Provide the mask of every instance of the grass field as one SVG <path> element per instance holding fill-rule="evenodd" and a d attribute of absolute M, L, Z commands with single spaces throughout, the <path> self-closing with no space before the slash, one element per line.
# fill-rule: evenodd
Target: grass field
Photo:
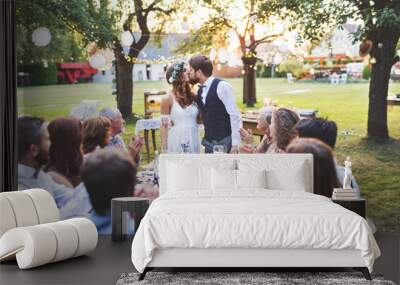
<path fill-rule="evenodd" d="M 351 156 L 353 161 L 353 172 L 361 188 L 361 192 L 368 200 L 367 210 L 369 215 L 376 223 L 383 230 L 400 232 L 400 106 L 388 106 L 388 112 L 389 132 L 392 139 L 384 143 L 371 142 L 364 139 L 366 133 L 368 102 L 368 83 L 358 83 L 335 86 L 324 83 L 299 83 L 289 84 L 281 79 L 257 79 L 257 96 L 259 103 L 256 107 L 260 107 L 264 98 L 270 98 L 280 105 L 301 108 L 314 108 L 319 110 L 319 116 L 326 117 L 337 122 L 339 129 L 339 135 L 335 154 L 339 163 L 343 162 L 346 156 Z M 29 114 L 43 117 L 48 120 L 69 114 L 71 108 L 77 105 L 84 99 L 99 99 L 99 108 L 106 106 L 116 106 L 115 97 L 111 95 L 111 84 L 81 84 L 79 85 L 64 85 L 18 88 L 18 113 L 23 114 Z M 168 85 L 163 82 L 137 82 L 134 87 L 133 112 L 139 114 L 143 114 L 144 110 L 143 91 L 153 89 L 168 90 Z M 241 102 L 242 94 L 242 79 L 229 79 L 236 92 L 238 105 L 242 110 L 246 110 Z M 133 120 L 128 120 L 124 137 L 127 141 L 133 133 L 135 124 Z M 400 93 L 400 84 L 391 83 L 389 93 L 393 94 Z"/>

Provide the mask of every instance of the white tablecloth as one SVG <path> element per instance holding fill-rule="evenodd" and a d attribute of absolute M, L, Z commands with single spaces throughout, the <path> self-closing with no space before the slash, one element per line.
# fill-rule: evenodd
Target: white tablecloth
<path fill-rule="evenodd" d="M 161 123 L 161 119 L 159 118 L 155 118 L 153 119 L 141 119 L 136 122 L 135 132 L 137 135 L 140 131 L 144 130 L 159 129 L 160 129 Z"/>

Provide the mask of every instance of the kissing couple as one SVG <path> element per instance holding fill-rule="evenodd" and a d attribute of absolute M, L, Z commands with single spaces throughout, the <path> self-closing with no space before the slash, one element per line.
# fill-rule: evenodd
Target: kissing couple
<path fill-rule="evenodd" d="M 213 153 L 216 145 L 224 148 L 224 152 L 231 153 L 238 153 L 240 143 L 241 139 L 239 131 L 242 127 L 242 122 L 241 115 L 236 105 L 236 100 L 233 88 L 229 83 L 218 78 L 212 76 L 213 70 L 213 65 L 211 60 L 207 56 L 199 55 L 191 57 L 188 63 L 183 62 L 178 62 L 168 67 L 166 73 L 166 80 L 171 85 L 171 89 L 167 96 L 162 99 L 161 106 L 161 140 L 163 152 L 174 153 L 200 153 L 200 141 L 198 126 L 199 121 L 204 123 L 204 136 L 201 143 L 205 148 L 205 153 Z M 193 86 L 198 85 L 198 89 L 196 93 L 193 92 Z"/>

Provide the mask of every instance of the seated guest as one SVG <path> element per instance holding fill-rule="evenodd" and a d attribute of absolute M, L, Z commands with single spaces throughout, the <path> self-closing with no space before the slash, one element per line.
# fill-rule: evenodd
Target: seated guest
<path fill-rule="evenodd" d="M 108 146 L 115 147 L 122 150 L 126 151 L 128 150 L 123 140 L 119 134 L 123 133 L 124 127 L 125 122 L 119 110 L 117 109 L 105 108 L 100 111 L 100 116 L 105 117 L 109 119 L 111 123 L 111 135 L 109 141 Z M 134 159 L 135 164 L 138 165 L 140 161 L 140 150 L 144 143 L 144 138 L 138 135 L 132 137 L 130 144 L 130 148 L 134 148 L 137 154 Z"/>
<path fill-rule="evenodd" d="M 80 173 L 83 160 L 83 154 L 81 149 L 82 139 L 82 126 L 80 121 L 74 117 L 61 117 L 63 118 L 58 118 L 50 122 L 48 129 L 51 141 L 49 155 L 50 160 L 45 170 L 56 182 L 61 183 L 60 177 L 67 179 L 69 183 L 72 187 L 75 187 L 81 183 Z"/>
<path fill-rule="evenodd" d="M 110 140 L 111 132 L 111 122 L 108 118 L 99 116 L 100 117 L 92 117 L 85 120 L 83 124 L 83 150 L 84 154 L 90 153 L 96 150 L 96 148 L 103 148 L 108 146 Z"/>
<path fill-rule="evenodd" d="M 266 153 L 284 153 L 287 146 L 297 135 L 296 130 L 295 132 L 294 127 L 300 119 L 297 113 L 289 109 L 284 108 L 281 108 L 273 110 L 271 119 L 271 123 L 268 129 L 266 128 L 269 132 L 263 140 L 259 146 L 255 147 L 250 143 L 246 143 L 252 140 L 252 133 L 248 131 L 242 129 L 241 132 L 242 139 L 244 140 L 245 144 L 241 148 L 241 152 L 246 153 L 253 153 L 257 152 Z M 267 123 L 267 118 L 264 123 Z"/>
<path fill-rule="evenodd" d="M 96 224 L 99 234 L 111 234 L 111 198 L 132 196 L 133 194 L 136 178 L 136 170 L 130 157 L 126 157 L 123 152 L 107 148 L 109 149 L 97 150 L 88 157 L 83 166 L 82 171 L 82 179 L 87 189 L 93 208 L 88 217 Z M 132 221 L 128 227 L 128 232 L 133 232 L 134 225 Z"/>
<path fill-rule="evenodd" d="M 126 151 L 127 149 L 125 144 L 123 140 L 119 134 L 123 132 L 124 128 L 124 124 L 125 122 L 122 116 L 122 115 L 118 109 L 105 108 L 100 111 L 99 115 L 108 118 L 111 122 L 111 135 L 108 146 L 112 146 L 117 147 Z"/>
<path fill-rule="evenodd" d="M 314 193 L 325 196 L 331 198 L 334 189 L 340 186 L 336 173 L 335 163 L 333 157 L 331 148 L 320 140 L 309 138 L 299 138 L 294 140 L 290 143 L 286 149 L 286 153 L 311 153 L 314 158 L 313 168 L 314 170 L 313 174 L 314 178 Z"/>
<path fill-rule="evenodd" d="M 254 149 L 253 147 L 254 141 L 252 131 L 251 129 L 246 130 L 242 128 L 240 131 L 241 138 L 244 143 L 240 148 L 240 153 L 250 153 L 254 152 L 259 153 L 263 153 L 267 152 L 268 148 L 271 144 L 271 138 L 269 126 L 271 122 L 272 108 L 265 107 L 260 110 L 259 116 L 257 122 L 257 129 L 265 133 L 259 145 Z"/>
<path fill-rule="evenodd" d="M 295 128 L 297 130 L 299 137 L 310 138 L 315 138 L 320 140 L 330 146 L 334 150 L 337 138 L 337 133 L 338 131 L 336 123 L 322 118 L 313 118 L 311 119 L 306 119 L 299 121 Z M 340 183 L 343 183 L 344 175 L 344 166 L 337 164 L 335 159 L 336 170 L 338 178 Z M 358 191 L 359 191 L 359 187 L 353 175 L 351 183 L 352 187 Z"/>
<path fill-rule="evenodd" d="M 49 159 L 49 149 L 51 144 L 47 127 L 43 119 L 29 116 L 23 116 L 18 118 L 17 126 L 18 144 L 18 190 L 24 190 L 34 188 L 40 188 L 46 190 L 51 193 L 60 211 L 61 218 L 65 219 L 86 214 L 91 207 L 89 198 L 83 183 L 79 184 L 75 189 L 67 187 L 65 185 L 55 182 L 50 175 L 42 171 L 42 167 L 48 163 Z"/>

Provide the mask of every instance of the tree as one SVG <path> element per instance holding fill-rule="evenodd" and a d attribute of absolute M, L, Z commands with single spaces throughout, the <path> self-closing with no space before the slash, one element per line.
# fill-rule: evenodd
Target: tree
<path fill-rule="evenodd" d="M 311 40 L 317 40 L 323 37 L 327 28 L 346 23 L 349 19 L 361 21 L 363 23 L 354 35 L 355 39 L 359 39 L 363 42 L 360 46 L 360 53 L 369 54 L 371 58 L 372 68 L 370 85 L 369 90 L 369 100 L 367 133 L 369 138 L 374 139 L 385 139 L 389 138 L 387 122 L 387 98 L 391 67 L 400 59 L 395 55 L 400 36 L 400 1 L 366 0 L 331 1 L 309 0 L 264 0 L 259 11 L 262 16 L 264 12 L 273 9 L 286 9 L 286 16 L 292 19 L 292 23 L 301 29 L 304 36 Z"/>
<path fill-rule="evenodd" d="M 243 76 L 243 102 L 248 107 L 253 107 L 257 101 L 256 96 L 256 72 L 257 54 L 256 49 L 261 44 L 271 42 L 281 35 L 283 31 L 277 31 L 272 28 L 273 22 L 278 17 L 272 18 L 280 11 L 272 11 L 268 14 L 264 13 L 261 19 L 258 14 L 259 6 L 261 2 L 256 0 L 244 0 L 240 2 L 233 0 L 218 1 L 204 0 L 197 5 L 207 8 L 209 15 L 200 28 L 194 31 L 191 38 L 182 45 L 179 50 L 187 52 L 210 51 L 211 47 L 226 46 L 230 44 L 231 34 L 238 39 L 244 73 Z M 264 24 L 264 29 L 258 24 Z M 255 32 L 259 28 L 260 34 Z"/>
<path fill-rule="evenodd" d="M 179 2 L 166 1 L 160 0 L 151 0 L 149 3 L 142 0 L 118 0 L 116 1 L 108 0 L 34 0 L 36 7 L 41 9 L 63 23 L 68 26 L 70 30 L 80 33 L 84 44 L 96 43 L 97 48 L 111 48 L 114 52 L 116 63 L 117 97 L 117 105 L 124 117 L 130 116 L 132 112 L 133 82 L 132 74 L 134 65 L 138 56 L 149 41 L 152 34 L 159 34 L 164 31 L 166 23 L 173 15 Z M 124 30 L 130 32 L 133 38 L 133 42 L 126 55 L 120 42 L 119 37 Z M 133 33 L 140 35 L 136 39 Z M 150 22 L 154 23 L 150 28 Z"/>
<path fill-rule="evenodd" d="M 17 32 L 16 43 L 16 48 L 18 64 L 28 64 L 39 61 L 43 62 L 50 61 L 56 62 L 69 61 L 76 61 L 83 60 L 84 56 L 80 42 L 80 38 L 78 34 L 70 31 L 67 27 L 55 18 L 54 15 L 45 13 L 45 11 L 36 5 L 35 2 L 16 0 L 16 28 Z M 51 41 L 47 47 L 38 47 L 32 44 L 31 36 L 34 30 L 42 26 L 47 27 L 51 32 Z"/>

